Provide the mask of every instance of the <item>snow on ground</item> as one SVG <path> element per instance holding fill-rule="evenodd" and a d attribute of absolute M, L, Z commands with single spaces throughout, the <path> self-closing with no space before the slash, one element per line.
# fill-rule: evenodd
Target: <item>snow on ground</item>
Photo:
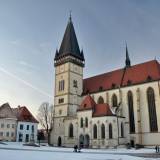
<path fill-rule="evenodd" d="M 20 143 L 13 142 L 15 143 L 6 143 L 9 145 L 6 145 L 0 144 L 0 160 L 147 160 L 147 158 L 141 158 L 133 156 L 125 155 L 121 155 L 121 153 L 138 153 L 154 153 L 156 152 L 152 149 L 143 149 L 137 150 L 131 149 L 133 150 L 122 149 L 124 148 L 118 149 L 83 149 L 81 153 L 74 153 L 72 148 L 61 148 L 44 146 L 38 147 L 24 146 Z M 154 159 L 153 157 L 152 160 Z M 156 159 L 159 160 L 160 160 L 160 159 Z"/>

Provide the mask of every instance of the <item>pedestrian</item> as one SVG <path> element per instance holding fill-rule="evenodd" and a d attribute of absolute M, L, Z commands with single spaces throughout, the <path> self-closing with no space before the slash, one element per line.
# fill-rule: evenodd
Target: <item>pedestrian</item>
<path fill-rule="evenodd" d="M 155 148 L 157 154 L 158 151 L 158 146 L 156 144 Z"/>
<path fill-rule="evenodd" d="M 76 145 L 74 145 L 74 152 L 78 152 L 77 151 L 78 146 Z"/>
<path fill-rule="evenodd" d="M 157 148 L 157 152 L 159 153 L 159 145 Z"/>

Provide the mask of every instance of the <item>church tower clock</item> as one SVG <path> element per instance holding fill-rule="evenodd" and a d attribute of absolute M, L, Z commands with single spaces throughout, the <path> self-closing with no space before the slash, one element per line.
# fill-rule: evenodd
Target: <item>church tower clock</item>
<path fill-rule="evenodd" d="M 76 116 L 76 113 L 77 109 L 81 102 L 81 97 L 83 86 L 83 69 L 85 60 L 84 58 L 83 51 L 80 51 L 73 24 L 72 21 L 71 16 L 70 16 L 64 35 L 61 45 L 59 50 L 56 50 L 55 59 L 54 57 L 55 73 L 55 86 L 54 107 L 54 122 L 52 135 L 51 140 L 54 145 L 56 145 L 60 146 L 64 144 L 65 136 L 64 138 L 65 132 L 64 134 L 65 130 L 65 119 Z"/>

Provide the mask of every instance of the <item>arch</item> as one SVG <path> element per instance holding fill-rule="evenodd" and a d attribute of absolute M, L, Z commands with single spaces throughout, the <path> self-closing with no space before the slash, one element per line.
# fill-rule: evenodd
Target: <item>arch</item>
<path fill-rule="evenodd" d="M 88 118 L 86 116 L 85 121 L 85 127 L 88 127 Z"/>
<path fill-rule="evenodd" d="M 73 125 L 72 122 L 69 126 L 69 135 L 67 135 L 71 138 L 73 138 Z"/>
<path fill-rule="evenodd" d="M 84 136 L 81 134 L 79 137 L 79 145 L 82 149 L 84 145 Z"/>
<path fill-rule="evenodd" d="M 103 104 L 104 102 L 104 100 L 102 96 L 101 95 L 98 99 L 97 103 L 99 104 Z"/>
<path fill-rule="evenodd" d="M 105 139 L 105 125 L 103 123 L 101 126 L 101 139 Z"/>
<path fill-rule="evenodd" d="M 158 131 L 157 118 L 156 110 L 155 99 L 154 89 L 150 87 L 147 89 L 147 94 L 148 108 L 149 116 L 150 130 L 152 132 L 156 132 Z"/>
<path fill-rule="evenodd" d="M 60 136 L 58 138 L 57 145 L 58 147 L 62 146 L 62 140 Z"/>
<path fill-rule="evenodd" d="M 129 117 L 130 129 L 130 133 L 135 133 L 135 124 L 134 115 L 133 100 L 133 95 L 131 91 L 128 91 L 127 97 L 128 99 L 128 103 Z"/>
<path fill-rule="evenodd" d="M 121 122 L 121 137 L 124 137 L 124 129 L 123 122 Z"/>
<path fill-rule="evenodd" d="M 98 125 L 94 124 L 93 129 L 93 138 L 96 139 L 97 139 L 97 126 Z"/>
<path fill-rule="evenodd" d="M 112 125 L 110 122 L 109 127 L 109 139 L 112 139 L 113 138 Z"/>
<path fill-rule="evenodd" d="M 90 142 L 90 138 L 88 134 L 87 133 L 84 137 L 84 147 L 87 148 L 89 147 Z"/>
<path fill-rule="evenodd" d="M 117 107 L 118 106 L 118 102 L 116 94 L 113 94 L 112 97 L 112 105 L 113 107 Z"/>
<path fill-rule="evenodd" d="M 80 127 L 83 128 L 83 118 L 81 118 L 80 121 Z"/>

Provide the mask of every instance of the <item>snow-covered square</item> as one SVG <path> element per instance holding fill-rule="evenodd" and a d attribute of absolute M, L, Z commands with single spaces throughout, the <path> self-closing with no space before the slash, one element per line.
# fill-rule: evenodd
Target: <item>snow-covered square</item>
<path fill-rule="evenodd" d="M 24 147 L 22 143 L 12 143 L 10 142 L 5 144 L 0 144 L 0 159 L 3 160 L 53 160 L 154 160 L 155 158 L 154 156 L 156 155 L 154 149 L 141 149 L 137 150 L 133 149 L 128 150 L 124 148 L 114 149 L 82 149 L 82 153 L 77 153 L 73 152 L 73 148 L 63 148 L 53 147 L 43 146 L 39 147 L 25 146 Z M 139 157 L 139 155 L 144 155 L 153 155 L 152 158 L 143 157 Z M 155 159 L 160 160 L 160 157 Z"/>

